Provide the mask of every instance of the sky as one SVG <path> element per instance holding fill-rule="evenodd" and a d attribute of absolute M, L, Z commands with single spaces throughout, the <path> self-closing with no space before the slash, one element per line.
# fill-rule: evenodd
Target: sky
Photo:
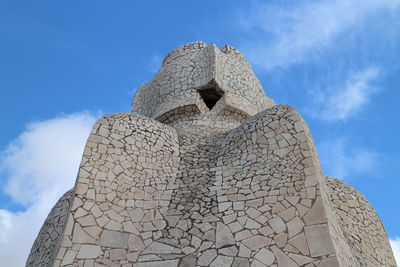
<path fill-rule="evenodd" d="M 86 138 L 95 120 L 102 115 L 118 112 L 129 112 L 133 95 L 139 86 L 153 77 L 165 55 L 176 47 L 192 41 L 204 41 L 221 47 L 226 44 L 236 47 L 248 58 L 267 95 L 279 104 L 289 104 L 300 112 L 310 127 L 318 152 L 324 174 L 342 179 L 363 193 L 378 213 L 386 229 L 396 256 L 400 261 L 400 181 L 399 177 L 400 155 L 400 74 L 400 0 L 330 0 L 310 1 L 306 0 L 246 1 L 221 0 L 183 1 L 105 1 L 101 0 L 73 1 L 34 1 L 0 0 L 0 123 L 0 262 L 11 267 L 24 265 L 31 246 L 48 212 L 62 194 L 73 187 Z"/>

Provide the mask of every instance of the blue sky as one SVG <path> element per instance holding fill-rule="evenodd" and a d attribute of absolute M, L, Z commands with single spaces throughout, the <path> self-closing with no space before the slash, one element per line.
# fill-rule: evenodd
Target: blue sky
<path fill-rule="evenodd" d="M 298 109 L 308 123 L 314 138 L 325 174 L 343 179 L 363 193 L 372 204 L 380 216 L 394 247 L 400 252 L 399 202 L 400 124 L 400 74 L 400 0 L 242 1 L 98 1 L 36 1 L 0 0 L 0 88 L 1 92 L 0 171 L 0 258 L 8 261 L 8 266 L 20 266 L 24 261 L 37 232 L 49 210 L 61 194 L 73 186 L 85 140 L 94 120 L 103 114 L 130 111 L 131 100 L 137 87 L 152 78 L 164 56 L 171 50 L 185 43 L 200 40 L 220 46 L 229 44 L 237 48 L 248 57 L 267 94 L 279 104 L 288 104 Z M 13 239 L 24 240 L 25 245 L 14 247 L 10 246 Z"/>

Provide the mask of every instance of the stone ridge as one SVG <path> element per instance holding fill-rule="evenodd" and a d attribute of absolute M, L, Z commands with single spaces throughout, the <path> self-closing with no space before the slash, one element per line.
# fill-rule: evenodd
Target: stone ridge
<path fill-rule="evenodd" d="M 395 266 L 395 261 L 391 247 L 388 241 L 386 232 L 377 214 L 362 194 L 344 182 L 328 176 L 326 178 L 331 200 L 335 211 L 340 217 L 339 223 L 352 250 L 352 252 L 361 266 Z"/>
<path fill-rule="evenodd" d="M 261 267 L 396 266 L 384 229 L 376 213 L 362 195 L 346 184 L 323 175 L 310 131 L 301 115 L 289 105 L 273 105 L 273 101 L 258 92 L 261 88 L 245 58 L 235 49 L 227 46 L 219 50 L 212 44 L 207 46 L 202 42 L 194 42 L 178 48 L 168 55 L 156 77 L 137 92 L 133 105 L 134 113 L 117 113 L 101 117 L 93 127 L 85 147 L 75 187 L 60 199 L 49 215 L 34 244 L 26 266 L 77 266 L 90 267 L 113 266 L 136 267 L 181 267 L 202 266 Z"/>
<path fill-rule="evenodd" d="M 73 192 L 73 188 L 64 194 L 58 201 L 54 207 L 53 207 L 45 221 L 33 245 L 27 260 L 26 266 L 50 266 L 54 262 L 54 258 L 58 251 L 62 238 L 64 227 L 66 223 L 67 217 L 71 203 Z"/>

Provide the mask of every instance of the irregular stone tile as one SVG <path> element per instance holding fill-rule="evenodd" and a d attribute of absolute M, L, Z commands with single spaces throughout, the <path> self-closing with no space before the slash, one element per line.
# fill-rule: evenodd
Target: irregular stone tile
<path fill-rule="evenodd" d="M 288 241 L 288 243 L 296 248 L 304 255 L 309 255 L 309 250 L 305 235 L 304 233 L 301 233 L 296 236 L 292 238 Z M 289 250 L 285 250 L 288 251 L 295 252 L 297 251 Z"/>
<path fill-rule="evenodd" d="M 314 261 L 313 258 L 308 257 L 303 255 L 290 253 L 287 255 L 292 259 L 300 266 L 304 265 L 308 263 L 310 263 Z M 336 265 L 331 265 L 334 266 Z"/>
<path fill-rule="evenodd" d="M 238 258 L 236 257 L 233 262 L 232 265 L 232 267 L 249 267 L 250 265 L 249 260 L 247 259 L 242 258 Z"/>
<path fill-rule="evenodd" d="M 282 232 L 283 233 L 280 233 L 273 237 L 274 240 L 276 244 L 279 248 L 282 248 L 286 246 L 287 239 L 288 235 L 286 233 Z"/>
<path fill-rule="evenodd" d="M 305 227 L 305 233 L 311 256 L 316 257 L 320 256 L 327 255 L 334 253 L 334 249 L 330 238 L 328 226 L 325 224 L 321 225 L 317 225 L 309 226 Z"/>
<path fill-rule="evenodd" d="M 119 260 L 123 260 L 127 258 L 126 251 L 125 249 L 111 249 L 110 252 L 110 260 L 112 261 Z"/>
<path fill-rule="evenodd" d="M 278 266 L 293 267 L 298 267 L 299 265 L 297 264 L 291 259 L 283 252 L 278 248 L 276 246 L 272 246 L 271 249 L 274 252 L 275 256 L 276 257 L 278 262 Z"/>
<path fill-rule="evenodd" d="M 222 248 L 218 250 L 218 253 L 223 255 L 232 256 L 236 256 L 238 253 L 238 248 L 237 250 L 236 246 L 230 246 L 228 247 Z"/>
<path fill-rule="evenodd" d="M 256 259 L 261 262 L 267 266 L 271 265 L 275 260 L 275 258 L 274 253 L 264 248 L 261 248 L 254 257 Z"/>
<path fill-rule="evenodd" d="M 233 262 L 233 258 L 228 256 L 226 256 L 218 255 L 210 265 L 210 267 L 220 267 L 231 266 L 232 262 Z"/>
<path fill-rule="evenodd" d="M 323 206 L 322 199 L 319 197 L 317 197 L 313 205 L 309 211 L 304 215 L 303 219 L 306 225 L 318 224 L 326 222 L 326 217 L 323 215 L 325 214 Z"/>
<path fill-rule="evenodd" d="M 100 238 L 99 243 L 102 247 L 103 246 L 115 248 L 127 248 L 128 246 L 128 234 L 126 233 L 117 232 L 117 231 L 104 230 Z"/>
<path fill-rule="evenodd" d="M 242 244 L 240 244 L 239 251 L 239 252 L 238 256 L 240 257 L 249 258 L 251 254 L 251 250 L 244 245 Z"/>
<path fill-rule="evenodd" d="M 216 248 L 219 248 L 231 245 L 235 245 L 235 238 L 234 238 L 232 233 L 228 226 L 227 226 L 222 223 L 217 223 L 216 234 Z"/>
<path fill-rule="evenodd" d="M 198 259 L 198 260 L 197 264 L 201 266 L 207 266 L 214 260 L 217 255 L 217 250 L 215 249 L 210 249 L 205 251 L 204 251 Z"/>
<path fill-rule="evenodd" d="M 294 217 L 293 219 L 288 222 L 287 223 L 286 225 L 288 229 L 288 237 L 290 238 L 296 235 L 302 231 L 303 231 L 305 225 L 304 224 L 302 220 L 298 217 Z"/>
<path fill-rule="evenodd" d="M 85 244 L 81 245 L 77 255 L 76 256 L 77 259 L 89 259 L 96 258 L 103 254 L 103 253 L 100 247 L 95 245 L 88 245 Z"/>
<path fill-rule="evenodd" d="M 321 260 L 321 261 L 318 265 L 318 267 L 326 267 L 335 266 L 339 266 L 338 262 L 336 257 L 329 257 L 331 258 L 326 258 Z"/>
<path fill-rule="evenodd" d="M 274 217 L 268 222 L 272 229 L 277 233 L 278 233 L 282 232 L 286 230 L 286 226 L 282 219 L 278 217 Z"/>
<path fill-rule="evenodd" d="M 196 264 L 197 258 L 195 254 L 190 254 L 182 258 L 181 263 L 180 261 L 179 267 L 189 267 L 196 266 Z"/>
<path fill-rule="evenodd" d="M 174 248 L 168 245 L 158 242 L 153 242 L 152 244 L 145 249 L 142 253 L 145 254 L 156 254 L 167 253 L 171 253 Z"/>
<path fill-rule="evenodd" d="M 254 250 L 264 247 L 265 247 L 271 244 L 272 239 L 259 235 L 255 235 L 257 236 L 253 236 L 242 241 L 244 245 L 249 248 L 249 249 Z"/>
<path fill-rule="evenodd" d="M 179 260 L 163 260 L 165 261 L 161 261 L 143 262 L 135 263 L 131 266 L 136 267 L 177 267 L 179 262 Z"/>

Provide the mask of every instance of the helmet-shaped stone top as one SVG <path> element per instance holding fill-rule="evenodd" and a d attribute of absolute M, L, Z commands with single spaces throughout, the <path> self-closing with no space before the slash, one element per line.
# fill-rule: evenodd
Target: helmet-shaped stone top
<path fill-rule="evenodd" d="M 163 61 L 160 69 L 152 80 L 141 86 L 136 93 L 132 105 L 133 112 L 165 122 L 172 113 L 184 115 L 196 114 L 197 117 L 207 116 L 209 118 L 234 114 L 238 114 L 246 118 L 274 105 L 273 101 L 266 96 L 247 59 L 238 50 L 228 45 L 219 50 L 213 43 L 207 46 L 205 42 L 192 42 L 179 47 L 168 54 Z"/>

